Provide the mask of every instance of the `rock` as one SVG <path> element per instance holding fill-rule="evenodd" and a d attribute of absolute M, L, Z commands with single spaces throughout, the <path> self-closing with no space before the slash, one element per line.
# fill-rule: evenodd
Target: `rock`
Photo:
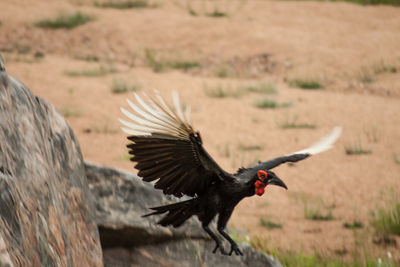
<path fill-rule="evenodd" d="M 170 203 L 177 200 L 175 197 L 167 197 L 160 190 L 155 190 L 151 184 L 142 182 L 136 175 L 120 170 L 108 167 L 97 165 L 91 162 L 85 161 L 86 173 L 90 189 L 96 200 L 96 215 L 101 237 L 103 247 L 113 246 L 116 244 L 124 244 L 128 246 L 142 245 L 172 238 L 185 238 L 187 232 L 191 237 L 203 238 L 207 237 L 197 220 L 191 220 L 187 222 L 181 227 L 177 229 L 173 229 L 159 226 L 156 223 L 159 217 L 153 216 L 144 218 L 141 216 L 150 212 L 149 208 Z M 136 236 L 133 240 L 130 236 Z"/>
<path fill-rule="evenodd" d="M 0 266 L 102 266 L 102 254 L 98 232 L 93 213 L 93 202 L 86 179 L 82 156 L 79 145 L 72 131 L 58 111 L 50 104 L 32 94 L 29 89 L 18 80 L 6 73 L 3 61 L 0 55 Z"/>
<path fill-rule="evenodd" d="M 240 245 L 245 256 L 224 256 L 219 253 L 213 254 L 212 250 L 215 244 L 203 231 L 196 217 L 190 218 L 181 228 L 168 228 L 156 225 L 159 216 L 140 217 L 150 212 L 148 208 L 174 202 L 177 198 L 164 196 L 160 190 L 155 190 L 152 184 L 143 182 L 134 174 L 108 167 L 101 166 L 87 161 L 85 163 L 89 187 L 96 199 L 96 212 L 103 252 L 105 266 L 191 266 L 195 265 L 206 266 L 281 266 L 277 260 L 266 254 L 255 250 L 248 245 Z"/>

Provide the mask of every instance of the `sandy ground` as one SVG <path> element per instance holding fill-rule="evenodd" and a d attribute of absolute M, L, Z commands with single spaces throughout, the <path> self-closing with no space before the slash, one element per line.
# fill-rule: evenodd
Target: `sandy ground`
<path fill-rule="evenodd" d="M 157 7 L 138 10 L 120 10 L 95 8 L 90 1 L 2 0 L 0 4 L 0 52 L 4 54 L 8 73 L 22 80 L 35 94 L 49 101 L 62 111 L 79 139 L 84 157 L 89 160 L 135 172 L 131 163 L 126 158 L 126 138 L 119 128 L 120 106 L 127 106 L 124 99 L 133 95 L 112 93 L 111 86 L 114 80 L 140 84 L 143 90 L 157 88 L 167 98 L 173 90 L 178 90 L 185 102 L 192 107 L 194 127 L 201 132 L 206 149 L 226 171 L 235 171 L 238 167 L 292 152 L 306 147 L 338 125 L 344 126 L 343 135 L 332 150 L 292 166 L 281 166 L 274 171 L 288 184 L 289 192 L 278 188 L 269 188 L 263 197 L 252 197 L 241 202 L 236 209 L 228 226 L 261 241 L 268 250 L 293 250 L 319 254 L 337 258 L 350 258 L 355 247 L 374 256 L 386 255 L 387 251 L 400 258 L 397 246 L 376 244 L 378 238 L 371 224 L 371 212 L 382 206 L 387 207 L 400 196 L 400 8 L 385 6 L 361 6 L 343 3 L 264 1 L 232 1 L 206 5 L 207 11 L 217 5 L 230 16 L 219 18 L 203 16 L 204 10 L 194 5 L 200 16 L 191 16 L 185 6 L 186 1 L 153 2 Z M 260 109 L 253 102 L 265 96 L 255 93 L 250 93 L 237 97 L 218 99 L 207 96 L 204 89 L 214 87 L 235 88 L 240 85 L 258 84 L 262 82 L 273 84 L 279 93 L 269 97 L 281 103 L 292 102 L 289 108 Z M 71 30 L 56 30 L 42 29 L 32 26 L 35 21 L 78 10 L 93 15 L 96 20 Z M 174 60 L 199 61 L 204 67 L 186 72 L 174 70 L 158 73 L 152 71 L 146 59 L 146 49 L 151 49 L 160 60 Z M 96 69 L 100 66 L 111 67 L 118 71 L 99 77 L 72 77 L 64 72 Z M 304 90 L 290 87 L 289 82 L 293 79 L 313 79 L 325 84 L 325 90 Z M 319 209 L 324 215 L 331 210 L 334 221 L 314 221 L 305 219 L 304 207 Z M 316 129 L 280 129 L 279 124 L 295 118 L 300 123 L 314 124 Z M 365 155 L 346 155 L 344 148 L 359 144 L 373 153 Z M 226 78 L 219 78 L 215 75 L 220 67 L 233 66 L 239 72 Z M 361 221 L 366 227 L 356 231 L 344 229 L 343 222 Z M 260 224 L 260 218 L 282 224 L 282 229 L 267 229 Z M 100 62 L 88 62 L 77 58 L 97 56 Z M 248 151 L 244 146 L 258 145 L 261 149 Z M 37 52 L 44 53 L 44 58 L 36 59 L 32 56 Z M 395 237 L 399 246 L 400 239 Z"/>

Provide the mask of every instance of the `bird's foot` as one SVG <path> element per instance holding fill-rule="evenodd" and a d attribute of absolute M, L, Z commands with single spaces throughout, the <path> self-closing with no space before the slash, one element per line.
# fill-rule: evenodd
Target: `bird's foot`
<path fill-rule="evenodd" d="M 231 251 L 230 249 L 229 255 L 233 255 L 232 254 L 234 251 L 236 255 L 239 255 L 243 256 L 243 254 L 239 248 L 236 244 L 232 244 L 231 247 Z"/>
<path fill-rule="evenodd" d="M 215 254 L 218 248 L 219 248 L 219 249 L 221 253 L 221 254 L 225 255 L 229 255 L 228 254 L 221 245 L 222 244 L 216 243 L 216 245 L 213 251 L 211 251 Z"/>

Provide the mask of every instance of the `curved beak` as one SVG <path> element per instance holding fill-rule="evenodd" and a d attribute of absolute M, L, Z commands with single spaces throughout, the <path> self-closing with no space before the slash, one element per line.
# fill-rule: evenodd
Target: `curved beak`
<path fill-rule="evenodd" d="M 268 181 L 268 184 L 279 186 L 285 188 L 286 190 L 288 189 L 284 182 L 276 176 L 272 178 L 271 177 Z"/>

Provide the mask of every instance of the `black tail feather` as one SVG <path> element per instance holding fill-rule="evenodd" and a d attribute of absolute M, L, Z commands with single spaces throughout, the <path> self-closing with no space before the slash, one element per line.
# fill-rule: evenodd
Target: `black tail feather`
<path fill-rule="evenodd" d="M 165 226 L 171 225 L 174 227 L 178 227 L 184 223 L 188 219 L 197 212 L 198 207 L 197 203 L 198 203 L 197 199 L 191 199 L 189 200 L 162 206 L 150 208 L 155 211 L 154 212 L 141 216 L 146 217 L 154 215 L 162 214 L 168 212 L 168 214 L 161 219 L 158 224 Z"/>

